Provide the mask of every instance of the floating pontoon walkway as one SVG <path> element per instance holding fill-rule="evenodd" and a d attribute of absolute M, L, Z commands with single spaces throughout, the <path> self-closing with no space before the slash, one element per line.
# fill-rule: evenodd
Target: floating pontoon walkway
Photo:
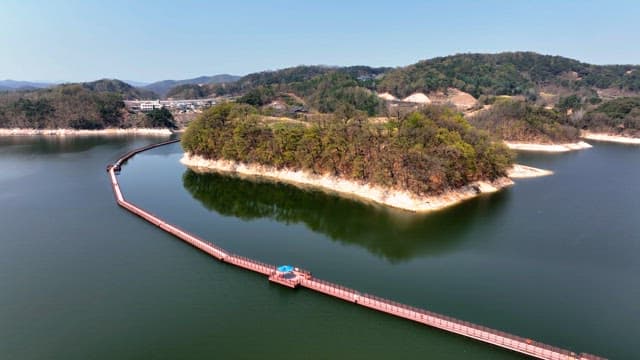
<path fill-rule="evenodd" d="M 276 266 L 263 263 L 231 253 L 209 242 L 203 240 L 167 222 L 147 211 L 127 201 L 120 190 L 117 175 L 126 161 L 138 153 L 157 147 L 177 142 L 180 140 L 172 140 L 166 142 L 150 145 L 128 152 L 107 168 L 116 200 L 118 205 L 124 208 L 165 231 L 221 261 L 268 276 L 270 281 L 292 288 L 300 286 L 365 307 L 427 325 L 510 350 L 525 354 L 539 359 L 560 360 L 597 360 L 604 359 L 594 355 L 583 353 L 579 355 L 569 351 L 503 332 L 406 305 L 378 297 L 315 278 L 307 271 L 296 268 L 288 269 L 284 272 L 280 271 Z"/>

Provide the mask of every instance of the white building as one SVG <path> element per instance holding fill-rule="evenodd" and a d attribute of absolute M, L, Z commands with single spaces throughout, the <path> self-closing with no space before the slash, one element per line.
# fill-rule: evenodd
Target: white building
<path fill-rule="evenodd" d="M 159 100 L 155 100 L 151 101 L 146 101 L 140 102 L 140 110 L 143 111 L 150 111 L 155 109 L 159 109 L 163 107 Z"/>

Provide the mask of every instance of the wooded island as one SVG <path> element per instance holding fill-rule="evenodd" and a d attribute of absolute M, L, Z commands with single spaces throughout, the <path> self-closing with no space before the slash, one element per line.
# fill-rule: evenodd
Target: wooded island
<path fill-rule="evenodd" d="M 362 111 L 350 117 L 336 115 L 332 118 L 317 122 L 265 120 L 253 106 L 233 103 L 227 103 L 212 107 L 191 123 L 182 138 L 182 146 L 189 155 L 212 160 L 222 160 L 289 171 L 302 171 L 321 176 L 329 176 L 362 184 L 382 187 L 389 190 L 405 191 L 418 196 L 442 194 L 481 181 L 491 182 L 504 177 L 513 160 L 512 153 L 502 144 L 491 140 L 488 134 L 473 127 L 456 110 L 441 106 L 428 106 L 398 119 L 385 122 L 370 121 Z"/>

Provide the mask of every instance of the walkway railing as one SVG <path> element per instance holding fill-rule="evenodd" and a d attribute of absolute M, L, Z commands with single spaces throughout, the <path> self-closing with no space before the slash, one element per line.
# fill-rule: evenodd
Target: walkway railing
<path fill-rule="evenodd" d="M 368 294 L 362 293 L 350 288 L 312 277 L 310 272 L 296 268 L 295 272 L 299 280 L 295 282 L 289 282 L 278 280 L 294 287 L 299 285 L 321 293 L 389 314 L 422 323 L 437 328 L 535 357 L 540 359 L 559 360 L 600 360 L 604 358 L 584 353 L 578 355 L 570 351 L 479 325 L 438 314 L 432 312 Z M 117 174 L 125 162 L 136 154 L 161 146 L 177 142 L 180 140 L 171 140 L 165 142 L 149 145 L 131 151 L 123 155 L 113 164 L 107 167 L 116 201 L 119 205 L 165 231 L 210 255 L 224 262 L 271 277 L 276 275 L 276 266 L 264 263 L 228 252 L 212 243 L 201 239 L 163 220 L 150 212 L 139 207 L 127 201 L 121 192 L 117 178 Z"/>

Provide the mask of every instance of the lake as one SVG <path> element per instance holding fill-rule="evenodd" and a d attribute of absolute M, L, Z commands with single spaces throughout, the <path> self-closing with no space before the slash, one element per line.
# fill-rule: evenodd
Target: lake
<path fill-rule="evenodd" d="M 128 200 L 234 253 L 277 265 L 290 264 L 311 270 L 315 276 L 373 294 L 579 352 L 587 352 L 616 359 L 640 358 L 636 342 L 640 329 L 640 210 L 640 147 L 593 142 L 593 149 L 563 154 L 519 154 L 518 162 L 555 171 L 554 176 L 516 181 L 516 186 L 433 214 L 416 215 L 281 184 L 191 172 L 178 162 L 183 153 L 178 143 L 139 154 L 124 166 L 119 182 Z M 516 359 L 524 356 L 369 310 L 303 289 L 292 290 L 268 282 L 264 277 L 220 263 L 116 206 L 104 166 L 130 149 L 162 140 L 142 137 L 0 137 L 0 213 L 0 357 L 4 359 L 125 359 L 276 358 L 353 358 Z"/>

